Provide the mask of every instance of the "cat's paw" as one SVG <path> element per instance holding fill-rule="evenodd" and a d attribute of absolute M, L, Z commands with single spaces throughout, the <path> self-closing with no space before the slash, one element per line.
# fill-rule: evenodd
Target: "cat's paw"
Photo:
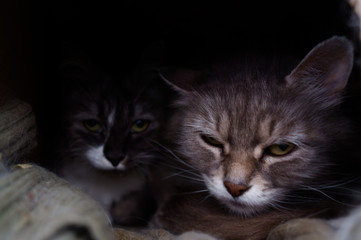
<path fill-rule="evenodd" d="M 188 231 L 176 236 L 175 236 L 173 240 L 215 240 L 219 239 L 212 236 L 208 234 L 196 231 Z M 169 226 L 169 221 L 166 220 L 166 216 L 161 212 L 163 211 L 158 211 L 153 217 L 149 223 L 149 227 L 154 228 L 162 228 L 166 229 L 169 228 L 173 229 L 171 228 L 173 227 Z"/>
<path fill-rule="evenodd" d="M 186 232 L 176 237 L 174 240 L 216 240 L 218 239 L 212 236 L 201 232 L 189 231 L 190 232 Z"/>
<path fill-rule="evenodd" d="M 163 221 L 164 217 L 163 211 L 159 209 L 158 210 L 154 215 L 153 215 L 148 224 L 149 227 L 152 228 L 164 228 L 166 227 L 166 223 Z"/>
<path fill-rule="evenodd" d="M 267 239 L 268 240 L 325 240 L 333 239 L 332 238 L 334 234 L 334 230 L 326 221 L 319 219 L 313 219 L 301 218 L 299 219 L 295 219 L 291 220 L 279 225 L 270 232 Z"/>

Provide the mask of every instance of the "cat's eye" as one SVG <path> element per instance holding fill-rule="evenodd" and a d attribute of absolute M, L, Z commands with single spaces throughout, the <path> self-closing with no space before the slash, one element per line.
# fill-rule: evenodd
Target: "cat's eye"
<path fill-rule="evenodd" d="M 142 119 L 138 119 L 133 122 L 131 127 L 133 132 L 137 133 L 144 132 L 149 127 L 150 123 L 150 121 L 148 120 Z"/>
<path fill-rule="evenodd" d="M 208 144 L 212 146 L 219 147 L 219 148 L 223 148 L 223 144 L 221 142 L 214 138 L 210 136 L 206 135 L 201 135 L 201 137 L 203 140 L 204 141 Z"/>
<path fill-rule="evenodd" d="M 291 143 L 286 143 L 288 144 L 276 144 L 272 145 L 268 148 L 268 152 L 272 155 L 277 156 L 283 156 L 291 152 L 295 147 L 295 145 Z"/>
<path fill-rule="evenodd" d="M 100 122 L 94 119 L 87 119 L 89 120 L 84 120 L 83 123 L 86 129 L 87 129 L 92 132 L 101 132 L 102 130 L 102 126 Z"/>

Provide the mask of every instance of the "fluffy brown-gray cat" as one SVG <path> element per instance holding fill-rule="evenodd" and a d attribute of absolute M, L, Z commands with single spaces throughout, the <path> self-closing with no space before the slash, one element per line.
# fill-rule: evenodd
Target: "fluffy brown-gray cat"
<path fill-rule="evenodd" d="M 198 81 L 204 81 L 203 85 L 172 84 L 179 94 L 179 99 L 174 103 L 177 109 L 169 127 L 169 139 L 172 143 L 172 149 L 185 170 L 179 174 L 204 183 L 205 189 L 216 201 L 207 213 L 204 201 L 209 196 L 205 195 L 196 200 L 182 201 L 177 197 L 165 204 L 157 214 L 154 221 L 158 225 L 177 232 L 192 229 L 207 231 L 228 239 L 256 238 L 264 238 L 271 227 L 286 219 L 305 214 L 318 213 L 342 206 L 342 195 L 332 195 L 337 187 L 342 184 L 332 171 L 337 163 L 336 153 L 340 150 L 348 128 L 348 124 L 343 117 L 339 107 L 343 90 L 347 83 L 353 63 L 353 48 L 350 42 L 342 37 L 334 37 L 319 44 L 300 62 L 295 64 L 287 58 L 251 57 L 232 64 L 220 65 L 195 77 Z"/>

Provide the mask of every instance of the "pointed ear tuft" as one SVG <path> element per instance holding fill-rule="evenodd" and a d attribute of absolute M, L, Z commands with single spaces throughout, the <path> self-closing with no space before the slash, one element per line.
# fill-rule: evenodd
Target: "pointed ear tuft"
<path fill-rule="evenodd" d="M 346 86 L 353 64 L 353 45 L 344 37 L 333 37 L 314 47 L 301 62 L 286 78 L 287 83 L 289 87 L 297 87 L 307 88 L 311 87 L 322 88 L 328 96 L 338 96 Z"/>
<path fill-rule="evenodd" d="M 160 78 L 174 90 L 180 94 L 182 95 L 186 95 L 192 91 L 194 87 L 201 74 L 200 72 L 192 70 L 186 69 L 181 69 L 173 70 L 167 69 L 167 71 L 164 70 L 159 72 L 159 74 Z"/>

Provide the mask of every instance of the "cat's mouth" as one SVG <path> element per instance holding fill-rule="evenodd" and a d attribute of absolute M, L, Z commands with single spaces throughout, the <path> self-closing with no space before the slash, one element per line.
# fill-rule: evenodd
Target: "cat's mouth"
<path fill-rule="evenodd" d="M 245 203 L 241 202 L 238 202 L 238 201 L 234 199 L 235 200 L 222 200 L 229 206 L 230 204 L 230 206 L 238 208 L 249 207 L 249 205 Z"/>
<path fill-rule="evenodd" d="M 258 207 L 254 204 L 252 204 L 247 201 L 246 201 L 240 197 L 235 198 L 227 196 L 228 195 L 221 195 L 211 191 L 212 194 L 219 202 L 233 210 L 234 210 L 234 208 L 238 209 L 254 207 Z"/>

